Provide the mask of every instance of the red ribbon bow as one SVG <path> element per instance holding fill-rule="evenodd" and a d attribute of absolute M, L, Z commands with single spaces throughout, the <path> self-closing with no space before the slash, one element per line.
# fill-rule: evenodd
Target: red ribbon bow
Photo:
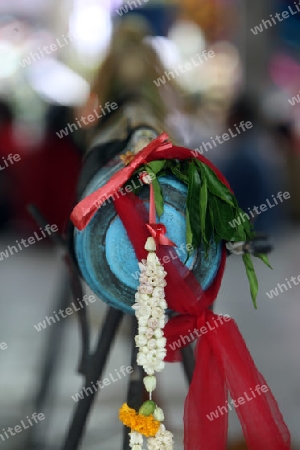
<path fill-rule="evenodd" d="M 185 450 L 222 450 L 226 448 L 228 410 L 235 408 L 239 418 L 249 450 L 290 450 L 290 435 L 276 402 L 266 382 L 257 369 L 234 320 L 214 314 L 209 308 L 217 297 L 225 266 L 226 250 L 223 245 L 221 264 L 217 276 L 209 289 L 204 292 L 193 274 L 183 265 L 173 247 L 159 246 L 157 253 L 163 262 L 168 255 L 168 261 L 165 265 L 167 285 L 165 289 L 168 306 L 179 315 L 169 320 L 165 327 L 164 332 L 167 339 L 167 361 L 180 360 L 179 348 L 188 344 L 192 339 L 198 339 L 196 350 L 196 366 L 185 403 L 184 418 L 185 432 L 184 436 Z M 143 245 L 148 237 L 147 226 L 148 219 L 146 209 L 142 201 L 132 194 L 114 200 L 115 207 L 125 228 L 139 260 L 145 258 L 147 253 Z M 141 158 L 132 161 L 133 171 L 124 169 L 119 173 L 123 184 L 144 159 L 149 162 L 156 159 L 187 159 L 192 157 L 191 150 L 179 147 L 165 147 L 162 142 L 168 137 L 164 134 L 144 149 Z M 74 225 L 81 229 L 87 224 L 95 212 L 95 205 L 101 195 L 106 192 L 111 193 L 112 184 L 122 186 L 114 175 L 114 183 L 110 183 L 112 179 L 103 187 L 77 205 L 72 214 Z M 220 172 L 203 156 L 197 155 L 198 159 L 208 165 L 228 188 L 228 183 Z M 230 392 L 233 403 L 228 403 L 228 392 Z"/>

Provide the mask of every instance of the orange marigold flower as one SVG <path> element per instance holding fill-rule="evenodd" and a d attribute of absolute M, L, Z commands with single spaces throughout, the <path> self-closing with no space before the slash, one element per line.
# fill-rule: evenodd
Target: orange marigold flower
<path fill-rule="evenodd" d="M 125 166 L 127 165 L 133 160 L 135 156 L 133 152 L 129 151 L 127 151 L 124 155 L 120 155 L 120 159 L 121 159 Z"/>
<path fill-rule="evenodd" d="M 135 410 L 131 408 L 125 403 L 122 406 L 119 411 L 119 417 L 122 423 L 128 427 L 133 431 L 138 432 L 142 434 L 146 437 L 154 437 L 158 431 L 160 427 L 160 422 L 154 419 L 153 415 L 145 416 L 138 414 Z"/>

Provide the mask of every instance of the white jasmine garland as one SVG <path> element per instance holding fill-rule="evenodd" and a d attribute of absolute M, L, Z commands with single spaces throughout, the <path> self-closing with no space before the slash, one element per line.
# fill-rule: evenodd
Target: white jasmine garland
<path fill-rule="evenodd" d="M 165 310 L 167 306 L 164 289 L 166 285 L 165 277 L 166 273 L 155 252 L 156 248 L 154 238 L 148 238 L 145 247 L 148 251 L 147 260 L 143 260 L 139 263 L 140 273 L 138 292 L 135 295 L 135 303 L 133 307 L 136 316 L 138 320 L 138 334 L 135 338 L 136 345 L 139 349 L 137 360 L 138 364 L 141 365 L 149 376 L 154 375 L 154 373 L 162 371 L 165 365 L 163 361 L 166 354 L 165 346 L 166 342 L 162 331 L 165 325 Z"/>
<path fill-rule="evenodd" d="M 149 398 L 152 402 L 152 393 L 156 387 L 156 378 L 153 373 L 162 371 L 165 365 L 164 360 L 166 353 L 166 339 L 164 336 L 163 329 L 165 325 L 165 310 L 167 306 L 164 289 L 166 285 L 165 277 L 166 273 L 155 252 L 156 248 L 155 242 L 153 238 L 148 238 L 145 247 L 148 251 L 147 260 L 143 260 L 139 262 L 140 274 L 138 291 L 135 295 L 135 302 L 133 306 L 138 322 L 138 333 L 135 337 L 135 343 L 139 350 L 137 357 L 137 364 L 143 367 L 147 375 L 143 380 L 146 389 L 149 394 Z M 173 435 L 165 429 L 164 425 L 161 424 L 159 429 L 155 436 L 147 439 L 148 450 L 173 450 Z M 143 438 L 139 433 L 133 432 L 130 435 L 130 447 L 134 450 L 142 450 Z M 164 421 L 164 414 L 161 408 L 154 404 L 155 409 L 153 413 L 154 419 L 160 422 Z"/>

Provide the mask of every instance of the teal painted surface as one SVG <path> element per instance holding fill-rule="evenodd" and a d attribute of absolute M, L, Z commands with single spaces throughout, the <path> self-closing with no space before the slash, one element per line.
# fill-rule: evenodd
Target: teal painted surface
<path fill-rule="evenodd" d="M 131 244 L 121 221 L 117 215 L 112 202 L 108 203 L 99 209 L 87 227 L 82 231 L 75 230 L 74 242 L 76 255 L 81 272 L 88 285 L 102 300 L 112 306 L 130 314 L 134 313 L 131 306 L 134 302 L 134 296 L 138 283 L 138 262 Z M 160 220 L 167 227 L 167 236 L 177 244 L 176 252 L 183 263 L 186 259 L 185 222 L 185 209 L 187 190 L 186 186 L 172 176 L 159 179 L 161 185 L 165 203 L 164 212 Z M 187 264 L 188 268 L 193 271 L 203 289 L 208 289 L 215 277 L 221 260 L 221 246 L 213 244 L 210 248 L 206 259 L 202 248 L 195 250 Z M 89 184 L 85 192 L 84 197 L 106 183 L 112 174 L 102 169 Z M 140 195 L 148 207 L 149 188 L 145 186 L 141 191 Z"/>

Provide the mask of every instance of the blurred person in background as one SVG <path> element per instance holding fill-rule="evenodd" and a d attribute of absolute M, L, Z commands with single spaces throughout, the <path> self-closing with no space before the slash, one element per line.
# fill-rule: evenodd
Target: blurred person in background
<path fill-rule="evenodd" d="M 51 104 L 49 107 L 46 119 L 45 132 L 43 138 L 34 151 L 27 152 L 22 157 L 22 161 L 16 165 L 15 169 L 17 180 L 19 205 L 18 218 L 22 223 L 31 228 L 35 226 L 26 209 L 28 204 L 34 204 L 39 210 L 49 224 L 56 224 L 61 232 L 65 229 L 68 219 L 69 213 L 73 206 L 75 200 L 76 186 L 81 165 L 81 149 L 74 139 L 74 135 L 82 133 L 81 130 L 60 138 L 56 133 L 60 130 L 65 128 L 67 124 L 74 121 L 72 108 L 66 106 Z"/>
<path fill-rule="evenodd" d="M 242 94 L 237 100 L 233 102 L 228 114 L 227 127 L 234 131 L 241 121 L 245 122 L 250 121 L 253 126 L 240 134 L 236 132 L 237 136 L 229 140 L 223 150 L 225 152 L 223 160 L 219 167 L 227 178 L 234 192 L 241 207 L 245 212 L 266 203 L 266 199 L 272 200 L 272 195 L 283 189 L 282 184 L 280 181 L 281 176 L 277 167 L 273 164 L 271 142 L 263 128 L 260 120 L 258 110 L 254 102 Z M 279 219 L 282 215 L 282 207 L 277 208 L 271 208 L 255 217 L 254 222 L 257 231 L 267 232 L 277 228 Z"/>
<path fill-rule="evenodd" d="M 291 195 L 291 200 L 289 204 L 289 210 L 292 219 L 298 223 L 300 220 L 300 139 L 293 127 L 292 123 L 284 123 L 278 124 L 272 128 L 274 135 L 274 140 L 280 151 L 284 153 L 287 173 L 287 183 L 289 191 Z"/>
<path fill-rule="evenodd" d="M 41 141 L 32 147 L 27 130 L 17 128 L 11 106 L 3 100 L 0 103 L 0 227 L 8 231 L 20 231 L 27 228 L 31 230 L 37 227 L 27 211 L 27 205 L 32 204 L 36 205 L 49 223 L 57 225 L 62 232 L 68 220 L 68 216 L 75 200 L 76 185 L 81 164 L 81 147 L 76 142 L 72 134 L 59 138 L 56 132 L 65 127 L 67 123 L 73 121 L 73 111 L 69 107 L 57 105 L 50 105 L 46 117 L 45 133 Z M 10 154 L 19 158 L 10 163 L 8 159 Z"/>
<path fill-rule="evenodd" d="M 165 69 L 156 52 L 147 39 L 152 34 L 147 22 L 141 18 L 134 17 L 123 20 L 116 28 L 112 37 L 111 44 L 107 55 L 95 77 L 90 96 L 87 103 L 81 111 L 86 116 L 98 106 L 113 102 L 117 104 L 118 108 L 103 117 L 90 129 L 88 142 L 98 155 L 97 164 L 103 165 L 125 147 L 135 130 L 145 127 L 158 134 L 166 130 L 172 139 L 172 131 L 166 125 L 167 116 L 173 108 L 179 108 L 182 100 L 182 93 L 172 79 L 162 87 L 158 88 L 153 82 L 164 73 Z M 92 157 L 91 151 L 85 161 Z M 152 139 L 156 136 L 148 134 Z"/>
<path fill-rule="evenodd" d="M 13 110 L 9 103 L 2 99 L 0 102 L 0 229 L 6 230 L 12 217 L 16 211 L 15 210 L 16 201 L 18 193 L 14 182 L 13 173 L 14 165 L 9 163 L 7 167 L 5 163 L 9 154 L 13 155 L 18 154 L 19 149 L 15 139 L 14 138 L 14 119 Z"/>

